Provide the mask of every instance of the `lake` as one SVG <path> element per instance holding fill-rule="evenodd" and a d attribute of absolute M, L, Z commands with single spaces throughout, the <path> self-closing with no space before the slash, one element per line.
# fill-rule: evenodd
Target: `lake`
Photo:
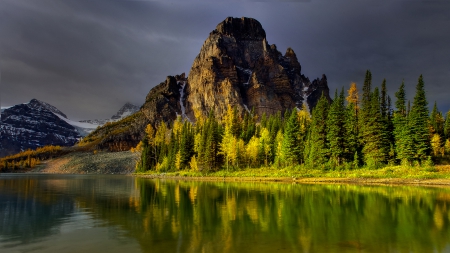
<path fill-rule="evenodd" d="M 450 188 L 442 188 L 402 186 L 369 186 L 332 184 L 326 185 L 308 185 L 281 183 L 246 183 L 182 181 L 138 178 L 130 176 L 82 175 L 10 174 L 0 174 L 0 252 L 167 252 L 406 252 L 450 252 Z"/>

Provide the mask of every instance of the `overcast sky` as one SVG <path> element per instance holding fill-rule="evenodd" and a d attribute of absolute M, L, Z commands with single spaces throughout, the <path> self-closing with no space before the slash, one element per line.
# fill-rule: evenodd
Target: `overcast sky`
<path fill-rule="evenodd" d="M 373 78 L 373 84 L 379 86 L 383 78 L 387 79 L 388 88 L 392 97 L 404 78 L 408 97 L 412 100 L 419 75 L 423 73 L 429 104 L 437 102 L 440 110 L 446 112 L 450 107 L 449 91 L 450 69 L 450 1 L 294 1 L 145 1 L 81 0 L 0 0 L 0 68 L 1 72 L 0 95 L 2 107 L 26 102 L 36 98 L 54 105 L 73 119 L 109 118 L 127 101 L 140 106 L 151 88 L 165 80 L 166 76 L 189 72 L 192 62 L 211 31 L 228 16 L 241 17 L 252 17 L 260 21 L 266 32 L 268 42 L 276 45 L 283 54 L 288 46 L 293 48 L 302 66 L 302 72 L 312 80 L 326 73 L 331 91 L 354 82 L 361 88 L 365 71 L 370 68 Z"/>

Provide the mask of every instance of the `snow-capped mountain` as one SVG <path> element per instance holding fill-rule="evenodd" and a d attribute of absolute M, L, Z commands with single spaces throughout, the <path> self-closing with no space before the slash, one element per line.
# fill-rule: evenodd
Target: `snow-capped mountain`
<path fill-rule="evenodd" d="M 28 149 L 34 149 L 42 146 L 49 145 L 72 146 L 81 138 L 107 122 L 116 121 L 130 115 L 139 110 L 137 106 L 127 103 L 114 115 L 110 119 L 100 120 L 75 121 L 68 118 L 65 114 L 55 107 L 45 102 L 33 98 L 30 102 L 9 107 L 1 107 L 1 113 L 0 136 L 0 157 L 16 153 Z"/>
<path fill-rule="evenodd" d="M 80 132 L 71 125 L 67 123 L 65 114 L 58 110 L 57 108 L 39 100 L 33 99 L 28 103 L 21 104 L 6 108 L 2 108 L 0 130 L 0 156 L 10 155 L 28 149 L 34 149 L 42 146 L 49 145 L 72 146 L 81 138 Z"/>
<path fill-rule="evenodd" d="M 139 107 L 130 103 L 127 102 L 118 112 L 111 117 L 111 121 L 117 121 L 122 119 L 128 116 L 133 114 L 139 110 Z"/>
<path fill-rule="evenodd" d="M 127 102 L 124 106 L 121 107 L 117 113 L 113 115 L 110 119 L 101 119 L 85 120 L 81 120 L 80 123 L 86 123 L 91 124 L 96 126 L 100 126 L 103 125 L 108 122 L 115 122 L 133 114 L 139 110 L 139 107 L 130 103 Z"/>

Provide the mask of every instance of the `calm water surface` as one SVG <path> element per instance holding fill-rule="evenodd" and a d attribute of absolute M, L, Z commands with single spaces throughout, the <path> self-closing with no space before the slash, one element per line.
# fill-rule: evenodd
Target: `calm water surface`
<path fill-rule="evenodd" d="M 350 185 L 306 185 L 267 183 L 218 183 L 143 179 L 129 176 L 35 175 L 22 175 L 0 174 L 0 252 L 157 252 L 336 252 L 450 252 L 450 189 L 444 188 L 362 186 Z"/>

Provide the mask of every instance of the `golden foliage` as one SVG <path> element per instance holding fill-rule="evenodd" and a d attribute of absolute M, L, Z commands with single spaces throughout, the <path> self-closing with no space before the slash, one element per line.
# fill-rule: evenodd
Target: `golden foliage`
<path fill-rule="evenodd" d="M 169 144 L 169 140 L 167 136 L 167 127 L 164 121 L 162 121 L 159 125 L 156 132 L 155 137 L 155 145 L 160 145 L 163 143 Z"/>
<path fill-rule="evenodd" d="M 246 154 L 248 161 L 252 164 L 256 164 L 257 158 L 258 160 L 259 142 L 259 138 L 255 136 L 253 136 L 248 143 L 246 149 Z"/>
<path fill-rule="evenodd" d="M 300 131 L 302 135 L 305 134 L 308 127 L 311 122 L 311 116 L 309 111 L 305 103 L 303 103 L 301 110 L 298 111 L 297 115 L 300 126 Z"/>
<path fill-rule="evenodd" d="M 177 170 L 180 170 L 181 168 L 181 155 L 180 151 L 178 151 L 175 158 L 175 166 Z"/>
<path fill-rule="evenodd" d="M 439 134 L 435 134 L 432 136 L 431 143 L 431 144 L 434 156 L 436 156 L 440 153 L 441 145 L 441 139 Z"/>
<path fill-rule="evenodd" d="M 142 152 L 143 147 L 143 143 L 144 142 L 140 141 L 135 148 L 131 148 L 131 150 L 129 150 L 133 153 L 140 152 Z"/>
<path fill-rule="evenodd" d="M 346 99 L 348 103 L 352 103 L 354 104 L 356 109 L 359 109 L 359 105 L 358 107 L 359 101 L 359 95 L 358 90 L 356 84 L 357 83 L 352 82 L 348 91 L 348 97 L 347 95 Z"/>
<path fill-rule="evenodd" d="M 197 163 L 196 156 L 192 156 L 189 164 L 192 171 L 199 171 L 198 165 Z"/>
<path fill-rule="evenodd" d="M 444 145 L 445 149 L 445 152 L 448 154 L 450 154 L 450 139 L 447 139 L 445 143 L 445 147 Z"/>

